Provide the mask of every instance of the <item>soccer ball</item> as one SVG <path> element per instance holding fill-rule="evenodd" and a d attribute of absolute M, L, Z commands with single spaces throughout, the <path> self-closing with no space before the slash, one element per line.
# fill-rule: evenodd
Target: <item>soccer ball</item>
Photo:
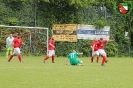
<path fill-rule="evenodd" d="M 83 61 L 79 61 L 81 62 L 82 65 L 83 63 Z"/>

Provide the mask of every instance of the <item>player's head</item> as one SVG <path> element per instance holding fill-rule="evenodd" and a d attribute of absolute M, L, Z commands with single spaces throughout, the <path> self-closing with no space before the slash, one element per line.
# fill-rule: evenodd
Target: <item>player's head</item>
<path fill-rule="evenodd" d="M 13 36 L 12 34 L 9 35 L 11 39 Z"/>
<path fill-rule="evenodd" d="M 97 37 L 96 39 L 95 37 L 94 41 L 98 41 Z"/>
<path fill-rule="evenodd" d="M 51 39 L 54 40 L 54 36 L 52 36 Z"/>
<path fill-rule="evenodd" d="M 72 52 L 76 52 L 76 50 L 72 50 Z"/>
<path fill-rule="evenodd" d="M 103 38 L 99 38 L 101 39 L 98 41 L 102 42 L 103 40 Z"/>
<path fill-rule="evenodd" d="M 21 34 L 18 34 L 17 37 L 20 38 L 21 38 Z"/>

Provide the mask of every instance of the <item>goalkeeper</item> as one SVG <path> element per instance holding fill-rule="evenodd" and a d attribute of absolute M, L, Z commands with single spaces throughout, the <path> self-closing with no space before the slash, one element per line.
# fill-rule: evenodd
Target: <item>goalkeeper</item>
<path fill-rule="evenodd" d="M 8 58 L 9 54 L 11 55 L 13 51 L 13 42 L 14 38 L 12 34 L 10 34 L 9 37 L 6 38 L 6 58 Z"/>
<path fill-rule="evenodd" d="M 66 66 L 68 62 L 69 59 L 71 65 L 82 65 L 83 67 L 83 62 L 81 60 L 77 59 L 77 56 L 84 54 L 82 53 L 77 53 L 74 49 L 73 52 L 68 55 L 66 61 Z"/>

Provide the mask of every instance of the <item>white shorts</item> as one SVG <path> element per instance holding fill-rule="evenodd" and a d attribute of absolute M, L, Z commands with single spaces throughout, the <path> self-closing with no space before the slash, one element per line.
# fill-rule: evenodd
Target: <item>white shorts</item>
<path fill-rule="evenodd" d="M 98 51 L 93 51 L 92 53 L 92 57 L 93 56 L 97 55 L 98 57 L 99 53 Z"/>
<path fill-rule="evenodd" d="M 99 54 L 101 55 L 105 54 L 106 56 L 106 51 L 105 53 L 104 49 L 98 49 Z"/>
<path fill-rule="evenodd" d="M 20 48 L 14 48 L 13 54 L 17 55 L 21 53 Z"/>
<path fill-rule="evenodd" d="M 49 50 L 48 52 L 48 56 L 52 56 L 55 55 L 55 50 Z"/>

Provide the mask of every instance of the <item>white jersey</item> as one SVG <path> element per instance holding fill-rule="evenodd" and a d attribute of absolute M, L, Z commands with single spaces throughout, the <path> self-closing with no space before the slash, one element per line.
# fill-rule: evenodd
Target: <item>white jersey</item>
<path fill-rule="evenodd" d="M 6 47 L 11 47 L 13 43 L 14 37 L 11 38 L 9 37 L 6 38 L 6 44 L 7 42 Z"/>

